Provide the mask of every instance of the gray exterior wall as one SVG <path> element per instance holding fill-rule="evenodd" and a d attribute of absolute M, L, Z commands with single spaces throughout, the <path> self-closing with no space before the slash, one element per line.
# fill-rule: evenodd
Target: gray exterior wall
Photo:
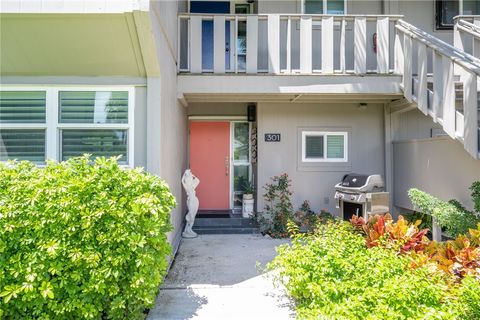
<path fill-rule="evenodd" d="M 147 129 L 151 139 L 148 145 L 148 152 L 152 153 L 149 158 L 150 163 L 155 166 L 152 171 L 157 174 L 168 183 L 171 191 L 177 201 L 177 206 L 171 213 L 171 220 L 174 230 L 168 234 L 168 238 L 176 250 L 180 241 L 186 211 L 185 202 L 185 195 L 181 183 L 181 177 L 186 167 L 187 123 L 186 109 L 177 101 L 176 72 L 177 14 L 179 7 L 185 6 L 183 2 L 173 1 L 159 1 L 151 3 L 151 17 L 157 52 L 157 58 L 160 69 L 160 77 L 149 77 L 148 81 L 150 93 L 148 102 L 151 112 L 148 116 L 147 123 Z"/>
<path fill-rule="evenodd" d="M 469 188 L 473 181 L 480 181 L 480 161 L 473 159 L 463 148 L 462 144 L 447 137 L 442 138 L 399 141 L 393 143 L 394 161 L 394 183 L 395 205 L 401 208 L 414 209 L 407 195 L 407 191 L 414 187 L 418 188 L 444 200 L 457 199 L 469 209 L 473 208 Z"/>
<path fill-rule="evenodd" d="M 298 208 L 304 200 L 309 200 L 315 212 L 324 208 L 335 214 L 334 185 L 340 181 L 344 174 L 352 172 L 370 174 L 384 174 L 385 170 L 384 151 L 384 117 L 383 104 L 369 104 L 366 110 L 358 110 L 358 104 L 322 104 L 260 103 L 257 107 L 258 131 L 258 211 L 262 210 L 264 203 L 262 198 L 263 188 L 272 176 L 287 173 L 292 180 L 294 195 L 294 207 Z M 349 160 L 347 164 L 336 164 L 306 165 L 301 162 L 301 129 L 314 130 L 340 130 L 348 132 Z M 281 142 L 264 142 L 264 133 L 281 133 Z"/>
<path fill-rule="evenodd" d="M 243 103 L 190 103 L 188 106 L 188 115 L 191 116 L 247 116 L 247 104 Z"/>

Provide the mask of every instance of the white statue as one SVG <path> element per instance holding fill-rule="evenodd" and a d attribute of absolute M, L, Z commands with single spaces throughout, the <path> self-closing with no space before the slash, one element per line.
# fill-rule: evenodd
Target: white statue
<path fill-rule="evenodd" d="M 192 229 L 194 222 L 199 206 L 199 201 L 196 195 L 195 189 L 199 185 L 200 181 L 197 177 L 193 175 L 190 169 L 186 169 L 182 177 L 182 184 L 186 192 L 187 196 L 187 202 L 188 212 L 186 216 L 186 225 L 184 231 L 181 235 L 185 238 L 194 238 L 198 236 Z"/>

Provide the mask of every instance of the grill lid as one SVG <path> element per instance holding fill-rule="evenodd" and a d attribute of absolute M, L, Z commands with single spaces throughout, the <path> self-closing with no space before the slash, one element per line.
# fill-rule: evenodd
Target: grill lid
<path fill-rule="evenodd" d="M 364 186 L 367 182 L 369 175 L 355 174 L 348 174 L 343 177 L 341 184 L 342 187 L 354 188 L 358 188 Z"/>

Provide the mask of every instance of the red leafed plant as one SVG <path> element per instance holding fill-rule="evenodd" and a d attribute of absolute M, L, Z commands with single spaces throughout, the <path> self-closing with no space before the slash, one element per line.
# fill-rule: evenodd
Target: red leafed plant
<path fill-rule="evenodd" d="M 428 255 L 430 261 L 433 261 L 437 263 L 439 269 L 463 279 L 467 275 L 476 275 L 480 276 L 480 247 L 476 243 L 476 234 L 479 234 L 480 228 L 476 230 L 471 229 L 468 236 L 461 235 L 454 240 L 452 240 L 442 243 L 433 242 L 427 248 L 425 253 Z"/>
<path fill-rule="evenodd" d="M 365 234 L 366 246 L 370 248 L 377 246 L 396 249 L 403 254 L 409 254 L 412 259 L 411 267 L 415 268 L 429 264 L 446 273 L 455 276 L 458 280 L 468 275 L 473 275 L 480 278 L 480 223 L 477 229 L 470 229 L 468 235 L 460 235 L 456 239 L 441 243 L 429 240 L 426 236 L 428 229 L 419 230 L 418 227 L 421 221 L 412 224 L 407 221 L 403 216 L 399 216 L 398 221 L 394 223 L 390 214 L 372 216 L 366 223 L 362 217 L 354 216 L 350 221 L 355 229 Z"/>
<path fill-rule="evenodd" d="M 384 215 L 376 215 L 372 217 L 365 223 L 364 218 L 353 216 L 350 221 L 356 230 L 362 230 L 366 236 L 366 244 L 368 247 L 372 247 L 381 245 L 387 247 L 399 247 L 399 251 L 402 252 L 414 251 L 416 252 L 423 251 L 428 243 L 426 236 L 428 229 L 418 230 L 419 221 L 409 225 L 408 221 L 403 216 L 399 216 L 398 222 L 393 222 L 392 216 L 388 213 Z"/>

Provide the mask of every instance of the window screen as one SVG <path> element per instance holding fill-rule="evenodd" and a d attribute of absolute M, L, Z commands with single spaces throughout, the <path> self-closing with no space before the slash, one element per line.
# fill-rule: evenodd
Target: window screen
<path fill-rule="evenodd" d="M 332 159 L 343 159 L 344 157 L 344 136 L 342 135 L 328 135 L 327 138 L 327 158 Z"/>
<path fill-rule="evenodd" d="M 324 158 L 324 136 L 318 135 L 314 135 L 308 136 L 308 134 L 305 138 L 305 158 L 307 159 L 318 158 Z"/>

